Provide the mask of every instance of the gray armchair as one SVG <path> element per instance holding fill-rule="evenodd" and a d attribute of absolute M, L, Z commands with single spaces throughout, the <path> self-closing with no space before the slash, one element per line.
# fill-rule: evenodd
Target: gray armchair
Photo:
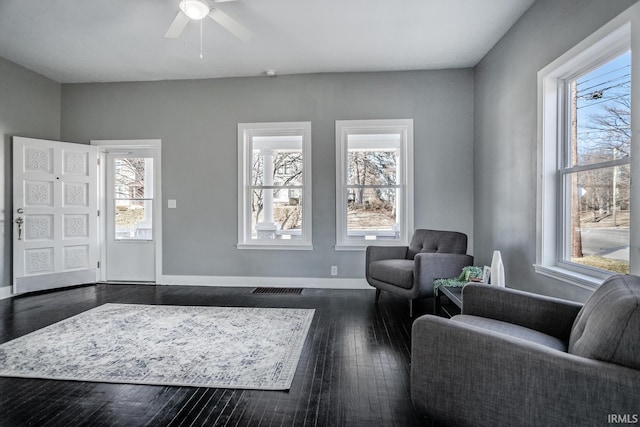
<path fill-rule="evenodd" d="M 366 279 L 371 286 L 376 288 L 375 304 L 379 302 L 381 289 L 409 299 L 409 314 L 413 317 L 413 300 L 434 296 L 433 281 L 439 278 L 450 278 L 457 277 L 461 272 L 462 268 L 473 264 L 473 256 L 466 255 L 467 245 L 467 235 L 458 232 L 417 229 L 414 234 L 409 246 L 395 246 L 391 247 L 375 246 L 368 246 L 366 252 Z"/>
<path fill-rule="evenodd" d="M 640 414 L 640 277 L 619 275 L 612 277 L 599 287 L 584 305 L 567 301 L 489 285 L 469 284 L 463 290 L 463 310 L 461 315 L 448 319 L 428 315 L 417 318 L 412 327 L 411 394 L 414 405 L 440 423 L 459 426 L 548 426 L 554 425 L 571 426 L 605 425 L 625 417 L 635 424 Z"/>

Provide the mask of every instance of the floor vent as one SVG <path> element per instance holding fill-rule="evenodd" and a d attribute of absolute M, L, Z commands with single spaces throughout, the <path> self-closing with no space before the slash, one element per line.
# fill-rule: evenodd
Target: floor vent
<path fill-rule="evenodd" d="M 256 294 L 294 294 L 301 295 L 303 288 L 282 288 L 262 287 L 258 287 L 251 293 Z"/>

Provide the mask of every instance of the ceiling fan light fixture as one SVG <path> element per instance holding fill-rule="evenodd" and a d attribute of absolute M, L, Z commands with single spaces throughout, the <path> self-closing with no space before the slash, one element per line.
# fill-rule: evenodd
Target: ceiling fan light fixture
<path fill-rule="evenodd" d="M 193 20 L 201 20 L 207 16 L 210 11 L 209 6 L 200 0 L 181 0 L 179 4 L 180 10 L 188 17 Z"/>

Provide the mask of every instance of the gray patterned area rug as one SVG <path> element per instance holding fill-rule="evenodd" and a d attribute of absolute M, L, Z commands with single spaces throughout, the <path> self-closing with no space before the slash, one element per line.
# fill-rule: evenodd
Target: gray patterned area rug
<path fill-rule="evenodd" d="M 273 390 L 289 390 L 315 310 L 304 309 L 172 306 L 124 304 L 106 304 L 0 345 L 0 376 L 120 383 Z"/>

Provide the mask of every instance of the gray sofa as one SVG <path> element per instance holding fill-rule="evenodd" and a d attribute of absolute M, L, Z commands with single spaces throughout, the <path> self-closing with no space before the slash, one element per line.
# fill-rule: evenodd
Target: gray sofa
<path fill-rule="evenodd" d="M 462 268 L 473 264 L 473 256 L 466 255 L 467 247 L 467 235 L 457 232 L 421 229 L 417 229 L 413 235 L 409 246 L 395 246 L 391 247 L 377 246 L 369 246 L 366 250 L 366 279 L 371 286 L 377 288 L 375 302 L 378 303 L 381 290 L 387 291 L 409 300 L 409 315 L 413 316 L 413 300 L 434 296 L 433 281 L 439 278 L 454 278 L 461 274 Z"/>
<path fill-rule="evenodd" d="M 625 419 L 637 420 L 640 415 L 640 277 L 618 274 L 606 280 L 583 305 L 562 300 L 489 285 L 467 285 L 463 290 L 463 310 L 461 315 L 448 319 L 427 315 L 415 320 L 412 330 L 411 396 L 414 406 L 444 425 L 503 426 L 570 426 L 607 425 L 613 420 Z"/>

